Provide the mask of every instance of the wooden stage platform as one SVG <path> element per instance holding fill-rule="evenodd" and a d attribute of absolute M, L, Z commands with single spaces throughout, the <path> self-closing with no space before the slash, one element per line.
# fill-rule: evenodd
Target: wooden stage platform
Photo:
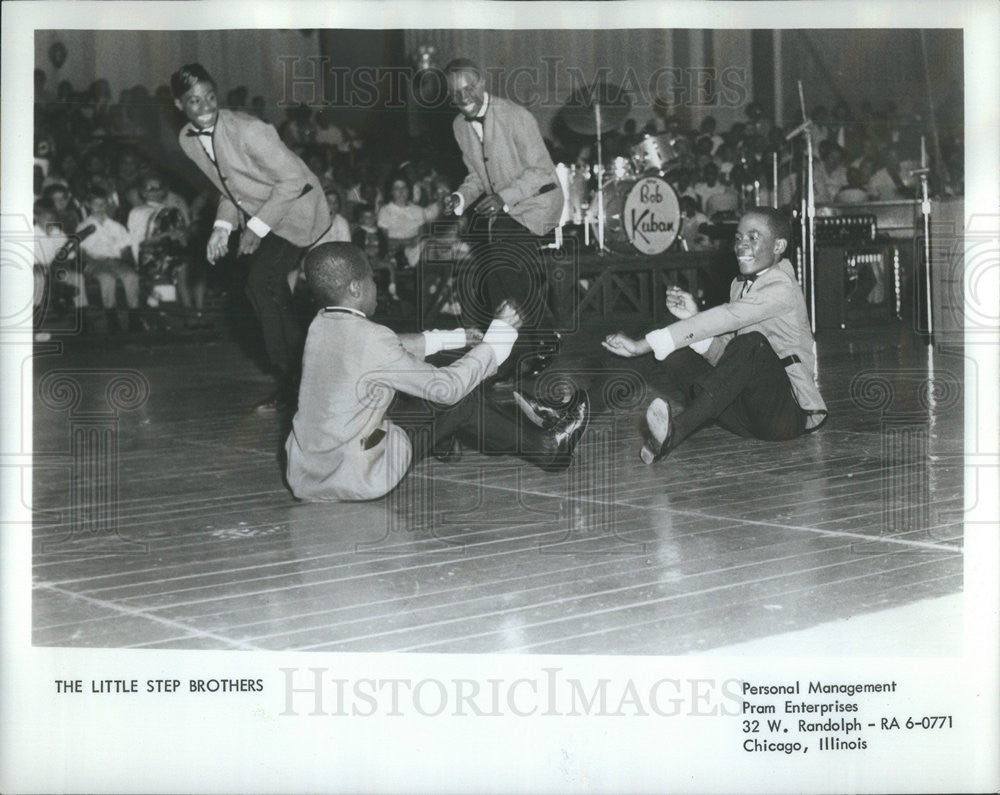
<path fill-rule="evenodd" d="M 422 462 L 392 497 L 364 504 L 297 503 L 283 487 L 277 454 L 283 435 L 277 415 L 252 409 L 269 383 L 234 343 L 223 341 L 90 347 L 80 338 L 35 359 L 33 638 L 35 645 L 147 648 L 673 655 L 704 652 L 814 627 L 827 622 L 921 603 L 953 605 L 963 586 L 962 518 L 963 433 L 961 356 L 930 352 L 901 325 L 819 335 L 820 384 L 833 415 L 822 432 L 783 444 L 748 441 L 710 427 L 652 469 L 638 461 L 641 415 L 651 393 L 671 393 L 651 359 L 626 361 L 605 354 L 597 342 L 609 328 L 594 322 L 568 337 L 557 372 L 591 390 L 595 419 L 569 472 L 549 475 L 515 459 L 467 452 L 459 463 Z M 891 647 L 894 629 L 890 621 L 880 639 Z"/>

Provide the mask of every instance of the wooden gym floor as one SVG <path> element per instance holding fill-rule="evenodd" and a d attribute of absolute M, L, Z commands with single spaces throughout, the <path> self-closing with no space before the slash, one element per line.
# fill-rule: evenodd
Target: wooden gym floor
<path fill-rule="evenodd" d="M 820 384 L 833 416 L 821 432 L 782 445 L 739 439 L 716 427 L 704 429 L 660 465 L 647 469 L 638 459 L 641 415 L 651 393 L 671 391 L 657 377 L 655 361 L 614 359 L 597 342 L 608 329 L 594 324 L 567 338 L 558 371 L 591 390 L 594 420 L 568 473 L 548 475 L 512 457 L 486 457 L 467 451 L 459 463 L 422 462 L 392 497 L 364 504 L 297 503 L 283 486 L 278 461 L 282 425 L 275 414 L 252 409 L 270 384 L 231 340 L 91 345 L 82 337 L 35 359 L 33 638 L 35 645 L 145 648 L 631 654 L 683 655 L 756 642 L 867 614 L 875 621 L 889 609 L 960 609 L 962 587 L 963 424 L 961 356 L 929 351 L 901 325 L 818 334 Z M 882 639 L 891 643 L 894 623 L 886 618 Z M 100 476 L 118 491 L 94 492 Z M 80 397 L 63 387 L 65 379 L 81 385 Z"/>

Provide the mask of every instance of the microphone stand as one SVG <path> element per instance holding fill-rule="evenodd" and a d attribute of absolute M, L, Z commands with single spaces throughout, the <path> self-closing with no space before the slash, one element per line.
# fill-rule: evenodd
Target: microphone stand
<path fill-rule="evenodd" d="M 774 209 L 777 209 L 779 205 L 778 194 L 779 166 L 778 159 L 778 152 L 776 151 L 772 153 L 772 199 L 771 204 Z"/>
<path fill-rule="evenodd" d="M 805 208 L 803 220 L 805 259 L 804 267 L 809 285 L 809 302 L 811 330 L 814 334 L 816 330 L 815 311 L 815 212 L 812 135 L 811 130 L 812 123 L 808 118 L 785 137 L 787 141 L 801 134 L 805 135 L 806 145 L 806 160 L 805 181 L 803 201 Z"/>
<path fill-rule="evenodd" d="M 603 173 L 604 175 L 601 130 L 601 113 L 599 100 L 595 99 L 594 106 L 596 131 L 597 157 L 597 219 L 598 223 L 597 238 L 599 254 L 603 255 L 605 251 L 604 239 L 605 225 L 605 216 L 603 182 Z"/>
<path fill-rule="evenodd" d="M 921 194 L 921 211 L 923 224 L 925 280 L 925 298 L 928 336 L 927 344 L 933 344 L 933 332 L 934 334 L 932 311 L 931 244 L 930 236 L 931 232 L 930 218 L 931 214 L 931 207 L 929 198 L 928 175 L 930 170 L 927 164 L 925 137 L 921 135 L 921 167 L 910 172 L 911 176 L 918 176 L 920 180 Z"/>

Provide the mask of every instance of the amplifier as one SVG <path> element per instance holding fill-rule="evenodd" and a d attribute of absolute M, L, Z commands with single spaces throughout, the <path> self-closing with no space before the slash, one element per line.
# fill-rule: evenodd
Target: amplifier
<path fill-rule="evenodd" d="M 815 218 L 815 237 L 818 245 L 839 243 L 861 245 L 874 243 L 877 237 L 877 220 L 875 214 L 854 214 L 848 215 L 826 217 L 820 216 Z"/>
<path fill-rule="evenodd" d="M 816 247 L 816 327 L 826 329 L 861 328 L 871 325 L 889 322 L 899 317 L 900 309 L 899 289 L 900 277 L 898 248 L 891 242 L 861 246 L 836 246 L 822 245 Z"/>

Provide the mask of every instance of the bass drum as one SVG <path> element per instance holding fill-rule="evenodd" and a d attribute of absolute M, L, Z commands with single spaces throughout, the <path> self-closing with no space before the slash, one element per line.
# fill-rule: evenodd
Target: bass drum
<path fill-rule="evenodd" d="M 619 253 L 654 255 L 667 250 L 676 240 L 680 230 L 681 213 L 676 193 L 667 181 L 657 176 L 646 176 L 639 178 L 610 183 L 604 189 L 605 223 L 605 245 L 610 249 Z M 589 212 L 591 222 L 596 223 L 596 197 Z"/>

